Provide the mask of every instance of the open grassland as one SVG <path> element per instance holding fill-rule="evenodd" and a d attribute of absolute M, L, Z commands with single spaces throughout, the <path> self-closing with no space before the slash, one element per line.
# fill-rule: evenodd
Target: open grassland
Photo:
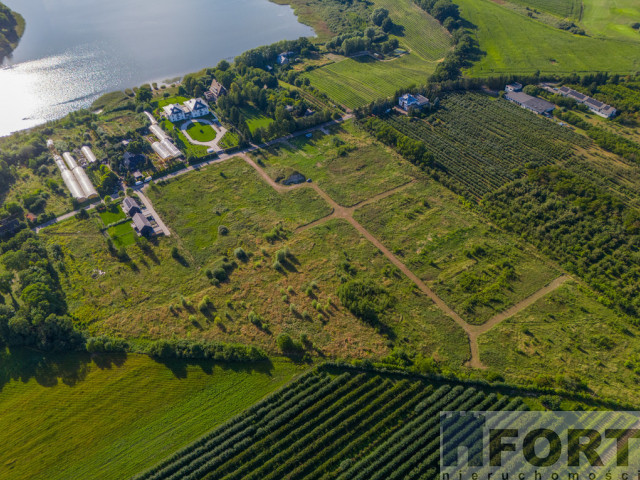
<path fill-rule="evenodd" d="M 426 120 L 414 119 L 400 115 L 389 116 L 388 124 L 409 137 L 424 142 L 427 149 L 434 157 L 435 161 L 443 176 L 449 177 L 456 188 L 479 198 L 520 176 L 530 165 L 549 164 L 571 157 L 575 146 L 588 147 L 591 142 L 586 138 L 502 99 L 497 99 L 478 93 L 450 94 L 442 101 L 440 110 Z"/>
<path fill-rule="evenodd" d="M 463 331 L 437 309 L 429 299 L 417 293 L 413 284 L 396 270 L 381 253 L 345 221 L 337 220 L 297 233 L 296 228 L 329 214 L 330 210 L 310 187 L 282 193 L 275 192 L 240 158 L 181 177 L 149 192 L 156 209 L 175 234 L 168 238 L 159 239 L 147 254 L 136 246 L 127 247 L 130 262 L 122 263 L 108 252 L 96 218 L 85 221 L 72 220 L 44 230 L 43 237 L 50 243 L 61 244 L 64 255 L 61 279 L 71 312 L 94 333 L 116 333 L 135 338 L 199 338 L 255 344 L 274 352 L 278 335 L 285 331 L 296 338 L 305 332 L 312 342 L 310 353 L 329 356 L 379 357 L 398 344 L 437 358 L 444 364 L 458 369 L 470 356 L 468 342 Z M 355 318 L 337 299 L 337 290 L 345 279 L 371 280 L 387 290 L 394 307 L 379 313 L 383 329 L 378 330 Z M 219 283 L 207 278 L 207 270 L 218 271 L 224 257 L 236 262 L 227 279 Z M 291 254 L 280 272 L 274 268 L 277 252 L 286 246 Z M 178 247 L 181 259 L 171 257 L 172 246 Z M 210 304 L 200 310 L 204 296 L 209 296 Z M 261 318 L 261 326 L 250 321 L 256 314 Z M 238 247 L 246 254 L 246 258 L 236 258 Z M 222 225 L 229 231 L 225 234 L 220 233 Z"/>
<path fill-rule="evenodd" d="M 590 34 L 599 37 L 616 37 L 640 43 L 640 32 L 630 27 L 636 22 L 640 21 L 640 4 L 635 0 L 583 0 L 583 9 L 581 21 Z"/>
<path fill-rule="evenodd" d="M 424 281 L 451 307 L 470 323 L 481 324 L 497 313 L 504 310 L 534 293 L 559 275 L 559 271 L 536 256 L 533 251 L 510 236 L 499 232 L 459 202 L 455 196 L 433 181 L 420 182 L 378 202 L 366 206 L 356 212 L 356 219 L 383 242 L 417 275 Z"/>
<path fill-rule="evenodd" d="M 325 93 L 336 102 L 349 108 L 353 108 L 364 105 L 376 99 L 392 96 L 396 91 L 409 86 L 425 84 L 428 77 L 435 69 L 438 61 L 443 58 L 451 47 L 451 39 L 447 31 L 432 17 L 422 10 L 411 0 L 375 0 L 375 7 L 387 8 L 393 21 L 404 28 L 403 34 L 397 35 L 401 48 L 407 49 L 410 53 L 399 58 L 387 61 L 378 61 L 368 56 L 345 59 L 330 65 L 316 69 L 306 75 L 313 85 Z"/>
<path fill-rule="evenodd" d="M 485 76 L 497 74 L 516 74 L 533 73 L 538 70 L 544 73 L 553 73 L 566 74 L 607 70 L 614 73 L 629 73 L 637 71 L 640 67 L 640 33 L 636 41 L 617 38 L 575 35 L 529 18 L 502 6 L 490 0 L 457 0 L 463 17 L 477 27 L 474 31 L 481 50 L 486 54 L 467 71 L 474 76 Z"/>
<path fill-rule="evenodd" d="M 75 354 L 44 357 L 35 353 L 21 352 L 10 355 L 3 352 L 0 358 L 0 407 L 3 413 L 0 417 L 0 437 L 3 447 L 0 457 L 0 477 L 6 480 L 121 479 L 129 477 L 147 468 L 233 416 L 287 382 L 303 369 L 287 361 L 275 360 L 270 364 L 220 366 L 206 362 L 190 364 L 182 361 L 170 361 L 166 365 L 138 355 L 99 355 L 92 359 L 89 355 Z"/>
<path fill-rule="evenodd" d="M 529 7 L 532 9 L 547 12 L 563 18 L 569 17 L 577 19 L 580 17 L 582 8 L 582 0 L 509 0 L 513 3 Z"/>
<path fill-rule="evenodd" d="M 312 138 L 300 137 L 254 154 L 254 158 L 261 161 L 270 177 L 279 182 L 286 180 L 292 173 L 299 172 L 316 183 L 338 203 L 345 206 L 351 206 L 411 181 L 420 172 L 407 162 L 389 149 L 377 142 L 353 123 L 349 122 L 338 127 L 334 127 L 331 135 L 326 135 L 319 131 L 315 132 Z"/>
<path fill-rule="evenodd" d="M 640 331 L 626 318 L 620 317 L 597 301 L 590 293 L 575 283 L 567 283 L 510 319 L 479 338 L 481 361 L 490 368 L 501 373 L 510 381 L 526 382 L 532 381 L 541 385 L 555 385 L 556 377 L 571 372 L 581 377 L 595 394 L 616 398 L 637 404 L 640 399 L 638 386 L 640 382 L 640 357 L 637 352 L 640 347 Z"/>

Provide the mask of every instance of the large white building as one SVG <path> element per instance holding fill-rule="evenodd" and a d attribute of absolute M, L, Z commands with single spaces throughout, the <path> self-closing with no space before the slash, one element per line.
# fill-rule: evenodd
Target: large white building
<path fill-rule="evenodd" d="M 164 114 L 171 122 L 175 122 L 187 120 L 204 116 L 210 113 L 209 107 L 203 99 L 199 98 L 196 98 L 189 100 L 183 104 L 171 104 L 163 107 Z"/>

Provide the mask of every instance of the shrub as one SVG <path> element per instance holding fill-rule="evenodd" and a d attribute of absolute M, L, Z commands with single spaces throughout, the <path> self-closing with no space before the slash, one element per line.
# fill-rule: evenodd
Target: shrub
<path fill-rule="evenodd" d="M 278 250 L 276 253 L 276 260 L 281 263 L 282 263 L 286 262 L 287 258 L 286 254 L 284 250 Z"/>
<path fill-rule="evenodd" d="M 225 226 L 224 225 L 220 225 L 218 228 L 218 232 L 219 234 L 224 236 L 228 234 L 229 233 L 229 229 Z"/>
<path fill-rule="evenodd" d="M 282 272 L 283 270 L 282 264 L 278 261 L 276 260 L 273 264 L 273 268 L 277 271 Z"/>
<path fill-rule="evenodd" d="M 277 339 L 277 343 L 278 347 L 283 353 L 288 354 L 293 354 L 298 355 L 302 353 L 303 349 L 302 345 L 295 341 L 288 334 L 284 333 L 279 335 Z"/>
<path fill-rule="evenodd" d="M 355 316 L 369 324 L 373 325 L 379 322 L 379 314 L 391 304 L 391 297 L 384 288 L 377 285 L 370 281 L 351 280 L 339 286 L 338 295 L 343 305 Z"/>
<path fill-rule="evenodd" d="M 248 258 L 248 256 L 246 252 L 241 248 L 239 247 L 234 250 L 234 256 L 240 260 L 242 261 L 246 261 Z"/>
<path fill-rule="evenodd" d="M 249 311 L 248 317 L 249 321 L 258 328 L 261 329 L 263 328 L 263 320 L 261 316 L 252 310 L 250 313 Z"/>

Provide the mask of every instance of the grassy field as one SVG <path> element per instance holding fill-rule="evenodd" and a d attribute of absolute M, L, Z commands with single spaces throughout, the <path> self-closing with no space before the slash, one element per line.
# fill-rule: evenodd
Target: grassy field
<path fill-rule="evenodd" d="M 364 132 L 352 123 L 347 123 L 332 130 L 336 134 L 326 135 L 319 131 L 315 132 L 313 138 L 299 137 L 289 142 L 252 154 L 263 163 L 265 169 L 274 180 L 281 182 L 285 180 L 294 172 L 299 172 L 316 183 L 336 201 L 342 205 L 352 206 L 362 201 L 411 181 L 420 172 L 390 150 L 373 140 Z"/>
<path fill-rule="evenodd" d="M 314 86 L 321 90 L 338 103 L 350 108 L 361 106 L 379 98 L 391 96 L 399 89 L 414 85 L 423 85 L 434 70 L 439 59 L 443 58 L 451 47 L 451 38 L 438 22 L 427 14 L 410 0 L 375 0 L 375 6 L 386 8 L 390 11 L 390 16 L 395 23 L 404 26 L 404 33 L 397 37 L 402 48 L 409 50 L 410 54 L 388 61 L 378 61 L 368 56 L 345 59 L 330 65 L 313 70 L 306 75 Z"/>
<path fill-rule="evenodd" d="M 45 357 L 33 353 L 21 352 L 14 355 L 2 354 L 0 368 L 0 407 L 3 413 L 0 417 L 0 440 L 4 446 L 0 458 L 0 475 L 4 480 L 68 479 L 75 478 L 113 480 L 127 478 L 149 467 L 235 415 L 302 372 L 301 368 L 287 361 L 277 359 L 271 364 L 256 365 L 254 369 L 241 365 L 220 366 L 212 363 L 189 363 L 175 360 L 164 365 L 140 355 L 91 357 L 87 355 L 71 354 L 64 357 Z"/>
<path fill-rule="evenodd" d="M 134 231 L 130 222 L 125 223 L 112 227 L 110 227 L 107 231 L 108 234 L 112 239 L 116 247 L 124 247 L 132 245 L 135 243 L 135 238 L 136 234 Z"/>
<path fill-rule="evenodd" d="M 640 4 L 635 0 L 583 0 L 583 13 L 581 22 L 590 33 L 597 37 L 615 37 L 640 43 L 640 33 L 630 26 L 634 23 L 640 21 Z"/>
<path fill-rule="evenodd" d="M 640 382 L 640 359 L 638 355 L 640 332 L 628 319 L 619 316 L 599 303 L 593 296 L 574 283 L 568 283 L 479 338 L 481 358 L 484 364 L 513 381 L 524 382 L 532 381 L 543 384 L 555 384 L 556 376 L 571 373 L 579 375 L 594 393 L 631 402 L 637 404 L 640 400 L 638 386 Z"/>
<path fill-rule="evenodd" d="M 510 0 L 511 2 L 538 10 L 550 13 L 563 18 L 568 17 L 579 19 L 582 8 L 582 0 Z"/>
<path fill-rule="evenodd" d="M 397 255 L 417 275 L 433 288 L 440 297 L 470 323 L 481 324 L 492 316 L 534 293 L 559 275 L 559 271 L 538 258 L 531 250 L 511 237 L 497 231 L 459 202 L 455 196 L 433 181 L 422 181 L 383 200 L 364 207 L 356 212 L 355 217 Z"/>
<path fill-rule="evenodd" d="M 116 333 L 135 338 L 202 338 L 255 344 L 275 352 L 275 339 L 283 331 L 297 338 L 302 333 L 308 334 L 318 355 L 366 357 L 384 355 L 397 343 L 437 358 L 453 368 L 459 368 L 469 356 L 468 344 L 463 332 L 425 297 L 415 294 L 411 282 L 400 276 L 382 255 L 345 222 L 336 221 L 299 233 L 293 233 L 296 228 L 331 213 L 328 207 L 309 187 L 281 194 L 272 189 L 240 158 L 180 177 L 168 184 L 148 191 L 156 209 L 174 233 L 170 238 L 159 239 L 147 255 L 135 246 L 126 247 L 131 261 L 123 264 L 110 255 L 97 218 L 85 221 L 71 220 L 44 230 L 43 235 L 47 242 L 61 244 L 64 254 L 64 271 L 59 273 L 71 312 L 93 333 Z M 393 334 L 381 333 L 357 319 L 337 302 L 337 290 L 347 272 L 345 260 L 352 274 L 385 285 L 398 304 L 381 314 L 381 321 L 393 330 Z M 225 256 L 237 262 L 229 280 L 215 286 L 206 276 L 206 269 L 214 270 Z M 281 273 L 272 268 L 277 250 L 286 245 L 295 257 Z M 252 325 L 248 317 L 252 311 L 263 317 L 263 329 Z M 205 294 L 211 298 L 212 306 L 204 312 L 196 308 Z M 263 236 L 280 225 L 275 243 L 270 243 Z M 248 254 L 248 260 L 235 259 L 233 252 L 239 246 Z M 170 256 L 173 245 L 179 249 L 182 259 L 178 261 Z M 306 291 L 314 281 L 316 286 L 311 295 Z M 199 202 L 184 202 L 183 198 L 198 198 Z M 222 225 L 229 230 L 225 235 L 218 233 Z"/>
<path fill-rule="evenodd" d="M 251 106 L 247 106 L 240 109 L 245 118 L 248 126 L 251 132 L 253 133 L 259 128 L 265 128 L 269 126 L 274 120 L 262 114 L 258 110 Z"/>
<path fill-rule="evenodd" d="M 228 131 L 222 138 L 219 143 L 219 146 L 223 149 L 228 149 L 236 147 L 239 143 L 239 139 L 238 135 L 233 132 Z"/>
<path fill-rule="evenodd" d="M 194 122 L 188 127 L 187 132 L 194 140 L 203 142 L 207 142 L 211 141 L 215 139 L 217 134 L 213 127 L 209 125 L 197 122 Z"/>
<path fill-rule="evenodd" d="M 189 100 L 189 98 L 177 95 L 176 96 L 172 96 L 165 98 L 158 98 L 157 100 L 158 104 L 158 108 L 161 109 L 165 106 L 172 104 L 177 104 L 175 103 L 181 104 Z"/>
<path fill-rule="evenodd" d="M 545 73 L 556 73 L 563 74 L 589 72 L 606 70 L 610 72 L 629 73 L 637 71 L 640 67 L 640 58 L 637 54 L 640 44 L 640 33 L 635 43 L 615 37 L 606 39 L 600 36 L 579 36 L 528 18 L 498 4 L 490 0 L 459 0 L 462 16 L 477 27 L 474 33 L 482 50 L 487 54 L 469 69 L 468 73 L 474 76 L 485 76 L 494 74 L 525 73 L 533 73 L 538 70 Z"/>
<path fill-rule="evenodd" d="M 104 212 L 98 213 L 103 222 L 105 226 L 109 225 L 127 217 L 122 210 L 121 206 L 119 205 L 114 205 L 110 208 Z"/>

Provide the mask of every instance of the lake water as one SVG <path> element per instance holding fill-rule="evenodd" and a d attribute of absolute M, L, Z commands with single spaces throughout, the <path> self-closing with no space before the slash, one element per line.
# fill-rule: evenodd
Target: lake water
<path fill-rule="evenodd" d="M 121 90 L 148 82 L 166 80 L 215 65 L 222 59 L 231 58 L 249 49 L 281 40 L 315 35 L 311 28 L 299 23 L 290 7 L 277 5 L 265 0 L 1 0 L 26 18 L 27 26 L 25 33 L 13 56 L 0 71 L 0 136 L 59 118 L 74 110 L 87 107 L 99 96 L 107 91 Z"/>

